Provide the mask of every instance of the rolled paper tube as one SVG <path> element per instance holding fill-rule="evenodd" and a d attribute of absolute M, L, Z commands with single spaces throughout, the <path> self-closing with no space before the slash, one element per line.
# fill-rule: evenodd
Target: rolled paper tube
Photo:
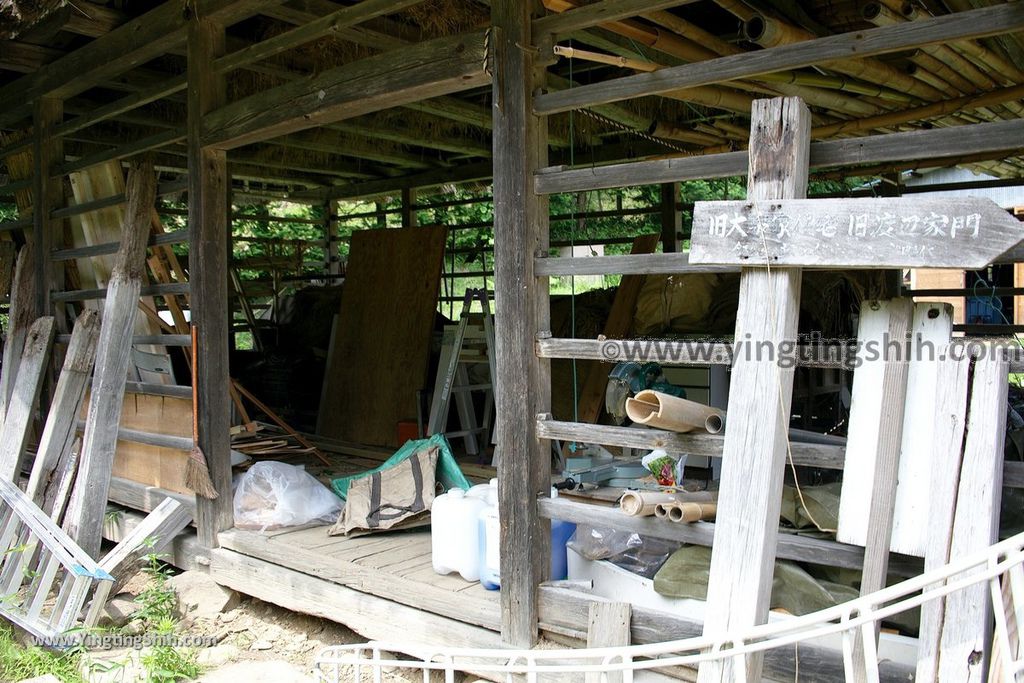
<path fill-rule="evenodd" d="M 659 503 L 655 505 L 655 516 L 658 518 L 664 518 L 668 516 L 671 503 L 667 504 Z"/>
<path fill-rule="evenodd" d="M 651 390 L 645 390 L 626 400 L 626 412 L 629 419 L 635 423 L 678 432 L 688 432 L 697 429 L 714 434 L 718 433 L 723 429 L 725 416 L 723 411 L 692 401 Z"/>
<path fill-rule="evenodd" d="M 715 518 L 717 506 L 713 503 L 681 503 L 676 509 L 680 509 L 680 519 L 672 521 L 680 521 L 686 523 L 690 523 L 702 520 L 709 520 Z M 671 513 L 669 518 L 672 519 Z"/>
<path fill-rule="evenodd" d="M 656 505 L 660 503 L 670 503 L 676 500 L 673 494 L 662 493 L 653 491 L 626 491 L 622 496 L 619 503 L 621 511 L 630 516 L 650 516 L 656 514 Z"/>

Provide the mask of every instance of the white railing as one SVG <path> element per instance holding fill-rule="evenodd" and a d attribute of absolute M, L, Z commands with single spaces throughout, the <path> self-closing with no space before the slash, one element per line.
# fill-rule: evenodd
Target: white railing
<path fill-rule="evenodd" d="M 865 644 L 863 658 L 869 681 L 879 680 L 877 651 L 874 645 L 877 624 L 882 620 L 983 582 L 988 582 L 995 620 L 994 651 L 1005 683 L 1024 680 L 1024 665 L 1020 642 L 1015 642 L 1018 625 L 1024 623 L 1024 532 L 983 551 L 885 589 L 818 612 L 755 627 L 741 632 L 643 645 L 586 649 L 530 650 L 453 648 L 420 648 L 382 641 L 329 647 L 318 656 L 315 669 L 319 683 L 361 681 L 363 671 L 371 672 L 373 682 L 382 681 L 382 671 L 390 668 L 422 671 L 426 683 L 432 671 L 444 672 L 446 682 L 455 681 L 455 671 L 504 675 L 509 682 L 515 674 L 524 675 L 529 683 L 537 681 L 540 674 L 620 673 L 624 683 L 631 683 L 635 671 L 675 666 L 693 667 L 703 662 L 732 658 L 736 681 L 744 681 L 747 655 L 840 633 L 843 640 L 842 656 L 847 680 L 853 680 L 855 634 L 860 628 Z M 1010 599 L 1005 606 L 1000 578 L 1006 577 Z M 396 659 L 391 651 L 414 655 L 413 659 Z"/>
<path fill-rule="evenodd" d="M 90 627 L 95 621 L 114 580 L 13 483 L 0 478 L 0 615 L 42 640 L 52 640 L 77 626 L 85 603 L 91 593 L 94 597 L 92 607 L 83 624 Z"/>

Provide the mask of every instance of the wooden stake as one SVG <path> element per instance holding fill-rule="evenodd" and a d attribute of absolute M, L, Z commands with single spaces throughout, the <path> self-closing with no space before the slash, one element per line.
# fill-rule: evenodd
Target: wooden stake
<path fill-rule="evenodd" d="M 592 602 L 589 607 L 587 639 L 587 648 L 594 648 L 628 646 L 631 642 L 631 604 L 627 602 Z M 622 672 L 588 672 L 585 677 L 586 683 L 621 683 L 623 679 Z"/>
<path fill-rule="evenodd" d="M 32 425 L 33 411 L 40 394 L 55 331 L 55 318 L 47 316 L 37 319 L 28 330 L 6 418 L 0 431 L 0 478 L 17 483 L 27 441 Z"/>
<path fill-rule="evenodd" d="M 31 244 L 25 244 L 18 253 L 11 296 L 9 315 L 9 330 L 3 352 L 2 367 L 0 374 L 0 424 L 4 420 L 7 412 L 28 330 L 34 320 L 33 311 L 36 281 L 34 277 L 34 249 Z"/>
<path fill-rule="evenodd" d="M 40 440 L 27 488 L 26 494 L 38 506 L 43 507 L 44 489 L 65 453 L 70 449 L 75 436 L 75 426 L 92 372 L 96 357 L 96 348 L 99 332 L 99 315 L 97 311 L 86 309 L 77 318 Z"/>
<path fill-rule="evenodd" d="M 707 599 L 708 609 L 703 634 L 716 635 L 766 622 L 773 575 L 794 370 L 784 368 L 774 359 L 758 359 L 738 354 L 733 369 L 728 408 L 730 422 L 725 438 L 721 484 Z M 810 113 L 797 97 L 756 101 L 752 114 L 749 160 L 750 171 L 747 198 L 754 200 L 801 198 L 806 195 L 809 155 Z M 756 344 L 766 340 L 776 352 L 796 341 L 801 279 L 799 268 L 769 269 L 743 268 L 735 338 Z M 699 683 L 734 680 L 731 660 L 702 664 L 699 673 Z M 747 661 L 746 680 L 760 682 L 761 656 L 750 656 Z"/>
<path fill-rule="evenodd" d="M 131 340 L 137 314 L 146 247 L 156 186 L 152 162 L 133 163 L 129 172 L 126 189 L 127 205 L 121 243 L 111 275 L 103 311 L 94 379 L 84 434 L 78 474 L 67 516 L 66 527 L 70 536 L 92 557 L 98 556 L 112 468 L 132 346 Z"/>
<path fill-rule="evenodd" d="M 173 498 L 167 497 L 111 550 L 99 562 L 100 566 L 115 578 L 110 592 L 116 595 L 119 587 L 139 569 L 139 562 L 146 556 L 152 554 L 160 555 L 171 542 L 192 520 L 192 515 L 188 508 Z"/>

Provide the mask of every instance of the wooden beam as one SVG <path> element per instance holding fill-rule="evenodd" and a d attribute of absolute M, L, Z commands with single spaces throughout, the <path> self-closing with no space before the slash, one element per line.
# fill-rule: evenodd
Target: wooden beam
<path fill-rule="evenodd" d="M 1024 136 L 1024 120 L 1016 119 L 958 127 L 895 133 L 815 143 L 811 144 L 810 167 L 821 168 L 895 162 L 906 168 L 917 166 L 921 161 L 950 159 L 962 156 L 965 150 L 990 154 L 997 159 L 999 154 L 1018 149 Z M 690 180 L 742 176 L 748 171 L 747 155 L 743 152 L 727 152 L 713 155 L 666 158 L 585 168 L 548 167 L 535 175 L 535 188 L 538 193 L 549 194 Z"/>
<path fill-rule="evenodd" d="M 199 541 L 205 547 L 217 547 L 217 533 L 232 526 L 230 450 L 229 341 L 228 279 L 229 181 L 225 151 L 206 147 L 201 142 L 201 128 L 208 114 L 226 101 L 224 79 L 207 67 L 224 49 L 224 26 L 207 21 L 197 21 L 190 26 L 188 45 L 189 102 L 188 107 L 189 182 L 190 280 L 196 294 L 191 300 L 194 322 L 198 327 L 197 372 L 199 446 L 205 455 L 213 484 L 219 495 L 215 500 L 196 496 L 196 523 Z"/>
<path fill-rule="evenodd" d="M 955 40 L 977 38 L 1014 32 L 1024 28 L 1024 7 L 1013 2 L 1001 5 L 924 20 L 846 33 L 758 51 L 712 59 L 647 73 L 643 73 L 538 96 L 535 100 L 535 113 L 546 115 L 634 98 L 815 65 L 824 61 L 839 59 L 861 58 Z"/>
<path fill-rule="evenodd" d="M 51 289 L 63 285 L 63 277 L 58 284 L 53 277 L 51 254 L 55 240 L 63 235 L 61 229 L 62 221 L 51 219 L 51 211 L 62 206 L 64 199 L 62 179 L 52 177 L 56 165 L 63 161 L 63 145 L 61 139 L 53 134 L 54 127 L 61 122 L 63 115 L 63 102 L 58 98 L 44 97 L 34 103 L 33 161 L 34 165 L 32 202 L 33 206 L 33 232 L 36 286 L 34 308 L 36 317 L 46 315 L 51 311 L 49 295 Z"/>
<path fill-rule="evenodd" d="M 695 0 L 603 0 L 570 11 L 543 16 L 533 21 L 532 31 L 535 36 L 546 34 L 563 35 L 606 23 L 693 2 Z"/>
<path fill-rule="evenodd" d="M 456 92 L 487 84 L 490 80 L 488 47 L 489 33 L 484 31 L 465 35 L 440 38 L 354 62 L 327 71 L 312 78 L 285 84 L 270 91 L 249 97 L 209 113 L 202 123 L 202 141 L 204 146 L 231 148 L 283 134 L 369 113 L 434 96 Z"/>
<path fill-rule="evenodd" d="M 769 359 L 750 359 L 740 355 L 733 368 L 728 402 L 729 428 L 725 441 L 717 520 L 707 596 L 708 609 L 704 634 L 714 636 L 766 623 L 772 583 L 787 446 L 793 370 Z M 752 112 L 748 192 L 749 201 L 806 197 L 810 137 L 810 112 L 798 97 L 756 101 Z M 767 342 L 777 349 L 796 341 L 801 282 L 800 268 L 777 269 L 745 268 L 742 272 L 735 338 Z M 734 673 L 731 659 L 702 664 L 698 678 L 699 683 L 732 680 Z M 761 655 L 747 657 L 746 681 L 761 681 Z"/>
<path fill-rule="evenodd" d="M 213 69 L 219 72 L 224 72 L 248 64 L 269 58 L 280 53 L 336 32 L 340 29 L 352 26 L 382 15 L 401 11 L 424 0 L 364 0 L 351 6 L 343 8 L 283 33 L 218 58 L 213 63 Z"/>
<path fill-rule="evenodd" d="M 548 249 L 548 201 L 534 192 L 530 182 L 533 171 L 546 163 L 546 125 L 532 113 L 533 90 L 541 81 L 543 68 L 533 64 L 533 52 L 521 48 L 530 44 L 531 4 L 514 0 L 492 0 L 495 57 L 493 128 L 495 283 L 495 308 L 503 313 L 495 319 L 496 354 L 496 454 L 499 479 L 502 642 L 526 648 L 536 643 L 538 631 L 538 585 L 547 578 L 550 562 L 550 524 L 539 516 L 536 499 L 550 491 L 550 447 L 536 435 L 535 414 L 550 412 L 550 361 L 538 358 L 532 350 L 536 329 L 549 329 L 548 279 L 534 275 L 533 255 Z"/>
<path fill-rule="evenodd" d="M 142 273 L 145 261 L 145 248 L 151 222 L 156 184 L 153 168 L 147 161 L 130 167 L 126 185 L 127 205 L 122 230 L 121 249 L 117 254 L 108 285 L 108 294 L 104 304 L 95 370 L 78 472 L 66 523 L 69 535 L 92 557 L 99 557 L 103 522 L 123 401 L 123 397 L 132 347 L 131 336 L 137 315 Z"/>
<path fill-rule="evenodd" d="M 67 98 L 78 94 L 167 52 L 184 41 L 187 27 L 192 17 L 199 16 L 209 20 L 218 20 L 229 24 L 256 13 L 263 8 L 281 0 L 200 0 L 185 13 L 180 5 L 170 2 L 163 3 L 152 10 L 122 25 L 101 37 L 0 89 L 0 101 L 11 103 L 28 103 L 46 95 Z M 24 115 L 17 106 L 0 113 L 0 126 L 10 125 Z"/>

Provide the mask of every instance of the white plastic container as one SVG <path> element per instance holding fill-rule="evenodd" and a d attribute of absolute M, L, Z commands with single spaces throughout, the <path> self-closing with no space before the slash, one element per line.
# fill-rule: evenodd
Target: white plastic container
<path fill-rule="evenodd" d="M 498 590 L 500 586 L 500 523 L 496 495 L 494 499 L 478 514 L 478 526 L 480 535 L 479 556 L 479 572 L 481 584 L 488 590 Z"/>
<path fill-rule="evenodd" d="M 479 484 L 475 485 L 466 493 L 467 497 L 477 498 L 484 501 L 490 505 L 497 505 L 497 478 L 491 478 L 487 484 Z"/>
<path fill-rule="evenodd" d="M 442 575 L 457 572 L 467 581 L 475 581 L 479 579 L 479 566 L 478 549 L 480 545 L 478 517 L 488 503 L 476 496 L 469 496 L 463 489 L 454 488 L 434 499 L 431 509 L 431 529 L 432 565 L 435 572 Z"/>

